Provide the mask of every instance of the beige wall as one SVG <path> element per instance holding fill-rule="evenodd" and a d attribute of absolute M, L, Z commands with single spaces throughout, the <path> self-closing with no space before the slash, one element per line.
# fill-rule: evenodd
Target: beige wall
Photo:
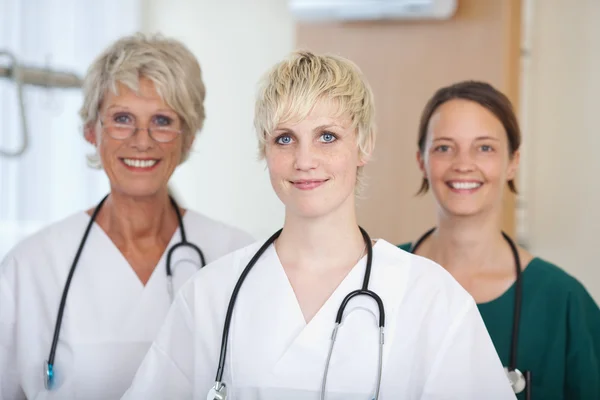
<path fill-rule="evenodd" d="M 524 66 L 522 108 L 525 139 L 522 171 L 523 201 L 523 236 L 532 251 L 556 263 L 580 279 L 600 304 L 600 134 L 598 122 L 600 103 L 600 0 L 530 0 L 528 6 L 531 12 L 527 19 L 525 45 L 527 54 Z"/>
<path fill-rule="evenodd" d="M 465 79 L 480 79 L 488 81 L 507 93 L 514 101 L 518 100 L 520 29 L 521 4 L 519 0 L 488 1 L 484 0 L 459 0 L 457 15 L 448 21 L 382 22 L 300 24 L 297 31 L 297 46 L 315 50 L 338 53 L 357 62 L 371 83 L 376 97 L 379 131 L 374 159 L 366 168 L 369 180 L 365 198 L 358 204 L 360 223 L 375 236 L 397 243 L 414 239 L 434 224 L 434 209 L 431 197 L 414 197 L 422 177 L 415 162 L 417 126 L 420 113 L 427 100 L 438 87 Z M 504 229 L 514 234 L 514 197 L 507 195 Z"/>
<path fill-rule="evenodd" d="M 181 39 L 198 58 L 202 67 L 207 90 L 206 105 L 207 118 L 204 128 L 197 138 L 189 160 L 176 171 L 172 181 L 172 186 L 177 196 L 185 206 L 246 230 L 258 239 L 269 236 L 283 224 L 283 206 L 273 191 L 263 162 L 258 161 L 257 144 L 253 127 L 254 100 L 257 80 L 269 67 L 293 49 L 295 41 L 294 23 L 284 0 L 143 0 L 143 27 L 146 32 L 158 32 Z"/>
<path fill-rule="evenodd" d="M 522 87 L 519 96 L 517 81 L 519 0 L 459 0 L 458 15 L 450 21 L 438 22 L 330 24 L 326 26 L 301 25 L 297 30 L 284 0 L 260 0 L 262 12 L 245 0 L 231 0 L 226 3 L 209 0 L 143 0 L 146 7 L 144 21 L 146 30 L 158 30 L 185 40 L 204 64 L 208 86 L 208 121 L 190 161 L 176 176 L 175 187 L 186 203 L 194 208 L 246 228 L 258 236 L 265 236 L 281 225 L 282 208 L 272 192 L 263 165 L 255 161 L 254 140 L 251 123 L 255 82 L 266 68 L 297 45 L 341 53 L 359 62 L 373 83 L 378 102 L 379 124 L 381 129 L 375 161 L 367 171 L 371 177 L 367 198 L 359 204 L 361 222 L 374 234 L 396 242 L 411 239 L 433 223 L 432 200 L 413 197 L 420 179 L 414 160 L 417 118 L 423 104 L 434 89 L 453 80 L 469 77 L 487 79 L 507 91 L 513 100 L 520 99 L 525 143 L 521 173 L 520 237 L 536 253 L 560 265 L 580 279 L 600 302 L 600 246 L 595 243 L 600 236 L 600 180 L 596 177 L 600 169 L 600 137 L 595 121 L 600 100 L 595 97 L 600 88 L 600 0 L 523 0 L 526 7 L 525 46 L 530 55 L 523 57 Z M 209 193 L 217 188 L 226 192 L 226 201 Z M 508 227 L 512 221 L 512 202 L 507 205 Z M 241 32 L 229 28 L 233 25 L 241 27 Z"/>

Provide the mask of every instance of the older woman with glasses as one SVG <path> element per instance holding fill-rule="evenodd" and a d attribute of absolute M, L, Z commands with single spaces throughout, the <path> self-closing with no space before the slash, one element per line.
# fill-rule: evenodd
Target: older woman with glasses
<path fill-rule="evenodd" d="M 252 238 L 242 231 L 178 206 L 169 195 L 167 184 L 175 169 L 187 158 L 195 136 L 203 125 L 205 89 L 198 62 L 185 46 L 167 38 L 138 35 L 119 39 L 97 58 L 88 71 L 84 86 L 84 103 L 80 113 L 84 123 L 84 136 L 97 150 L 89 159 L 90 164 L 105 171 L 110 182 L 110 193 L 92 209 L 79 212 L 38 232 L 17 245 L 0 264 L 0 399 L 72 399 L 118 399 L 125 392 L 150 345 L 170 306 L 172 294 L 203 265 L 252 242 Z"/>

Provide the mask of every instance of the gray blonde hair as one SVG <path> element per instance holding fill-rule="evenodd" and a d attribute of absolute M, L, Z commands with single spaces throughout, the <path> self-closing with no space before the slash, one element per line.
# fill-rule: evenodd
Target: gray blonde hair
<path fill-rule="evenodd" d="M 199 63 L 189 49 L 182 43 L 176 40 L 166 38 L 159 34 L 148 36 L 139 33 L 119 39 L 102 52 L 93 62 L 87 72 L 83 85 L 84 101 L 79 113 L 85 127 L 97 122 L 99 111 L 104 97 L 108 90 L 118 95 L 117 82 L 124 84 L 135 92 L 139 92 L 139 81 L 142 76 L 153 82 L 158 93 L 166 104 L 180 116 L 183 124 L 184 146 L 181 162 L 187 159 L 193 137 L 202 128 L 205 118 L 204 100 L 206 92 Z M 101 168 L 100 160 L 97 153 L 88 156 L 88 164 L 93 167 Z"/>
<path fill-rule="evenodd" d="M 293 52 L 289 57 L 275 65 L 261 80 L 255 106 L 254 124 L 259 143 L 259 153 L 261 160 L 265 155 L 266 144 L 278 124 L 306 118 L 317 101 L 331 101 L 338 106 L 338 116 L 349 116 L 352 122 L 352 126 L 357 132 L 357 140 L 361 158 L 367 159 L 373 150 L 376 132 L 373 95 L 370 87 L 356 64 L 345 58 L 330 54 L 318 55 L 308 51 L 303 50 Z M 357 170 L 357 188 L 362 187 L 362 166 Z"/>

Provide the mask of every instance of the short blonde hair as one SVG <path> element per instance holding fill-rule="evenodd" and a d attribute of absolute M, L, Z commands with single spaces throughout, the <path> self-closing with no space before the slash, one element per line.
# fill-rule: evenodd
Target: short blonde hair
<path fill-rule="evenodd" d="M 333 101 L 339 108 L 339 116 L 345 115 L 351 117 L 352 125 L 357 131 L 357 141 L 361 157 L 368 158 L 373 150 L 376 132 L 373 95 L 370 87 L 358 66 L 349 60 L 339 56 L 329 54 L 318 55 L 308 51 L 303 50 L 293 52 L 289 57 L 275 65 L 261 80 L 255 106 L 254 124 L 259 143 L 260 158 L 264 158 L 266 144 L 278 124 L 306 118 L 315 104 L 320 100 Z M 361 185 L 362 169 L 360 167 L 357 176 L 357 186 Z"/>
<path fill-rule="evenodd" d="M 158 35 L 147 36 L 137 32 L 137 34 L 119 39 L 102 52 L 93 62 L 87 72 L 83 85 L 84 102 L 79 112 L 85 127 L 97 122 L 99 111 L 104 97 L 109 89 L 117 95 L 117 82 L 124 84 L 135 92 L 139 92 L 139 81 L 141 77 L 149 78 L 153 82 L 158 93 L 168 106 L 179 115 L 183 123 L 184 147 L 181 162 L 187 159 L 193 137 L 202 128 L 205 118 L 204 100 L 206 92 L 199 63 L 189 49 L 181 42 Z M 88 156 L 88 164 L 100 169 L 100 161 L 97 153 Z"/>

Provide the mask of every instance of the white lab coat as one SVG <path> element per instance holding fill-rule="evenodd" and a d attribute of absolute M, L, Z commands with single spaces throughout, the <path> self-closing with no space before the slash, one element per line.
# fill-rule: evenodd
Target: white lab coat
<path fill-rule="evenodd" d="M 381 399 L 422 399 L 500 400 L 516 399 L 473 299 L 443 268 L 431 261 L 404 251 L 382 239 L 374 245 L 372 273 L 369 287 L 381 297 L 385 306 L 386 322 Z M 311 321 L 306 324 L 294 292 L 272 245 L 248 275 L 239 293 L 231 325 L 224 377 L 230 399 L 252 400 L 257 399 L 318 400 L 335 317 L 342 299 L 350 292 L 361 287 L 366 263 L 366 256 L 357 264 Z M 232 290 L 240 274 L 261 243 L 256 243 L 216 261 L 200 272 L 182 288 L 124 399 L 205 399 L 215 379 L 225 315 Z M 371 399 L 376 382 L 379 332 L 376 321 L 377 309 L 372 299 L 360 296 L 350 302 L 334 348 L 327 383 L 327 399 Z"/>
<path fill-rule="evenodd" d="M 171 306 L 166 286 L 166 251 L 146 285 L 142 284 L 123 256 L 102 229 L 96 223 L 92 228 L 73 277 L 65 308 L 55 362 L 56 386 L 51 392 L 44 389 L 44 362 L 48 359 L 58 308 L 66 279 L 81 239 L 90 218 L 86 213 L 81 212 L 46 228 L 22 242 L 0 264 L 0 400 L 35 399 L 118 399 L 125 392 Z M 208 262 L 255 241 L 244 232 L 188 210 L 183 218 L 187 239 L 201 248 Z M 193 250 L 185 247 L 175 250 L 172 262 L 173 279 L 175 291 L 196 271 L 200 264 L 199 258 Z M 181 240 L 178 228 L 167 249 Z"/>

